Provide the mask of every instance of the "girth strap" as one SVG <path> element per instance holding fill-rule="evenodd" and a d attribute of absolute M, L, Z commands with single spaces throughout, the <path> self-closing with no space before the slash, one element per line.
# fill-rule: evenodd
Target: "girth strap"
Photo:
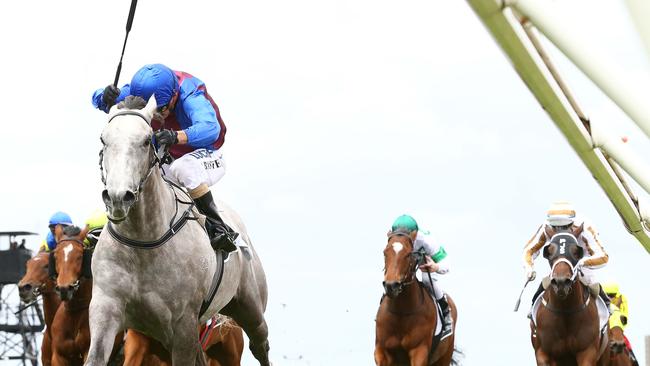
<path fill-rule="evenodd" d="M 215 250 L 216 260 L 216 268 L 215 272 L 213 276 L 212 282 L 208 296 L 203 302 L 200 309 L 199 314 L 199 318 L 201 318 L 207 310 L 209 306 L 214 298 L 220 285 L 222 279 L 224 268 L 224 251 L 220 249 Z"/>
<path fill-rule="evenodd" d="M 131 239 L 122 235 L 117 232 L 110 221 L 108 222 L 107 227 L 109 234 L 120 243 L 133 248 L 140 249 L 151 249 L 158 248 L 174 236 L 186 223 L 189 217 L 193 204 L 191 204 L 186 211 L 184 211 L 180 219 L 175 223 L 158 239 L 154 241 L 142 241 Z"/>

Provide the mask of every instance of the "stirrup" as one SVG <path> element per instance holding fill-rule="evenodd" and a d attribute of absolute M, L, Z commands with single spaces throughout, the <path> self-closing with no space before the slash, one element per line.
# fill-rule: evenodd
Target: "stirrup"
<path fill-rule="evenodd" d="M 214 237 L 210 239 L 210 243 L 214 250 L 223 250 L 227 253 L 237 250 L 237 247 L 235 243 L 236 238 L 238 237 L 238 233 L 217 233 Z"/>

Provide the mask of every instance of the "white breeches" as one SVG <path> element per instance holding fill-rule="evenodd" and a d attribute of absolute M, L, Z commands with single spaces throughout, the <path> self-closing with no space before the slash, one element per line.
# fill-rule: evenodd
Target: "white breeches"
<path fill-rule="evenodd" d="M 431 279 L 430 281 L 429 276 L 427 273 L 423 272 L 421 274 L 423 283 L 428 289 L 433 291 L 434 295 L 437 300 L 441 299 L 443 297 L 444 293 L 439 284 L 440 281 L 437 280 L 437 276 L 434 274 L 431 275 Z"/>
<path fill-rule="evenodd" d="M 177 159 L 170 165 L 166 164 L 162 167 L 167 179 L 171 180 L 189 190 L 193 190 L 203 183 L 209 186 L 216 184 L 225 174 L 225 163 L 222 153 L 218 150 L 211 151 L 204 149 L 198 149 L 188 153 Z"/>

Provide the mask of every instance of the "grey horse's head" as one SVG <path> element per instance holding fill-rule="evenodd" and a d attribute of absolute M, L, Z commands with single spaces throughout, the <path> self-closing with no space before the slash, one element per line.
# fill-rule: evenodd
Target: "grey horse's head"
<path fill-rule="evenodd" d="M 138 97 L 129 97 L 125 104 L 111 108 L 109 115 L 109 122 L 101 134 L 101 140 L 103 144 L 101 156 L 102 171 L 105 187 L 102 193 L 102 198 L 107 208 L 109 219 L 114 222 L 123 221 L 127 217 L 129 210 L 136 201 L 143 184 L 151 172 L 155 163 L 155 152 L 151 142 L 152 138 L 151 120 L 156 110 L 156 101 L 153 95 L 141 110 L 135 107 L 139 103 L 141 108 L 145 101 Z"/>

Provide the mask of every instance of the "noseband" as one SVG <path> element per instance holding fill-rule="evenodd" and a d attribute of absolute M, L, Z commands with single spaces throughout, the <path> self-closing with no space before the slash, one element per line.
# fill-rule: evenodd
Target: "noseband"
<path fill-rule="evenodd" d="M 542 296 L 542 304 L 545 308 L 554 313 L 563 314 L 572 314 L 580 312 L 587 308 L 589 304 L 591 296 L 590 297 L 589 289 L 584 289 L 583 293 L 585 294 L 582 306 L 576 309 L 570 309 L 568 310 L 556 308 L 549 305 L 547 300 Z M 551 276 L 552 278 L 555 269 L 559 263 L 564 263 L 568 264 L 571 269 L 572 273 L 571 279 L 571 287 L 575 283 L 578 273 L 582 274 L 581 270 L 573 265 L 567 258 L 561 257 L 554 261 L 551 270 Z M 570 286 L 569 293 L 570 293 L 572 289 Z"/>

